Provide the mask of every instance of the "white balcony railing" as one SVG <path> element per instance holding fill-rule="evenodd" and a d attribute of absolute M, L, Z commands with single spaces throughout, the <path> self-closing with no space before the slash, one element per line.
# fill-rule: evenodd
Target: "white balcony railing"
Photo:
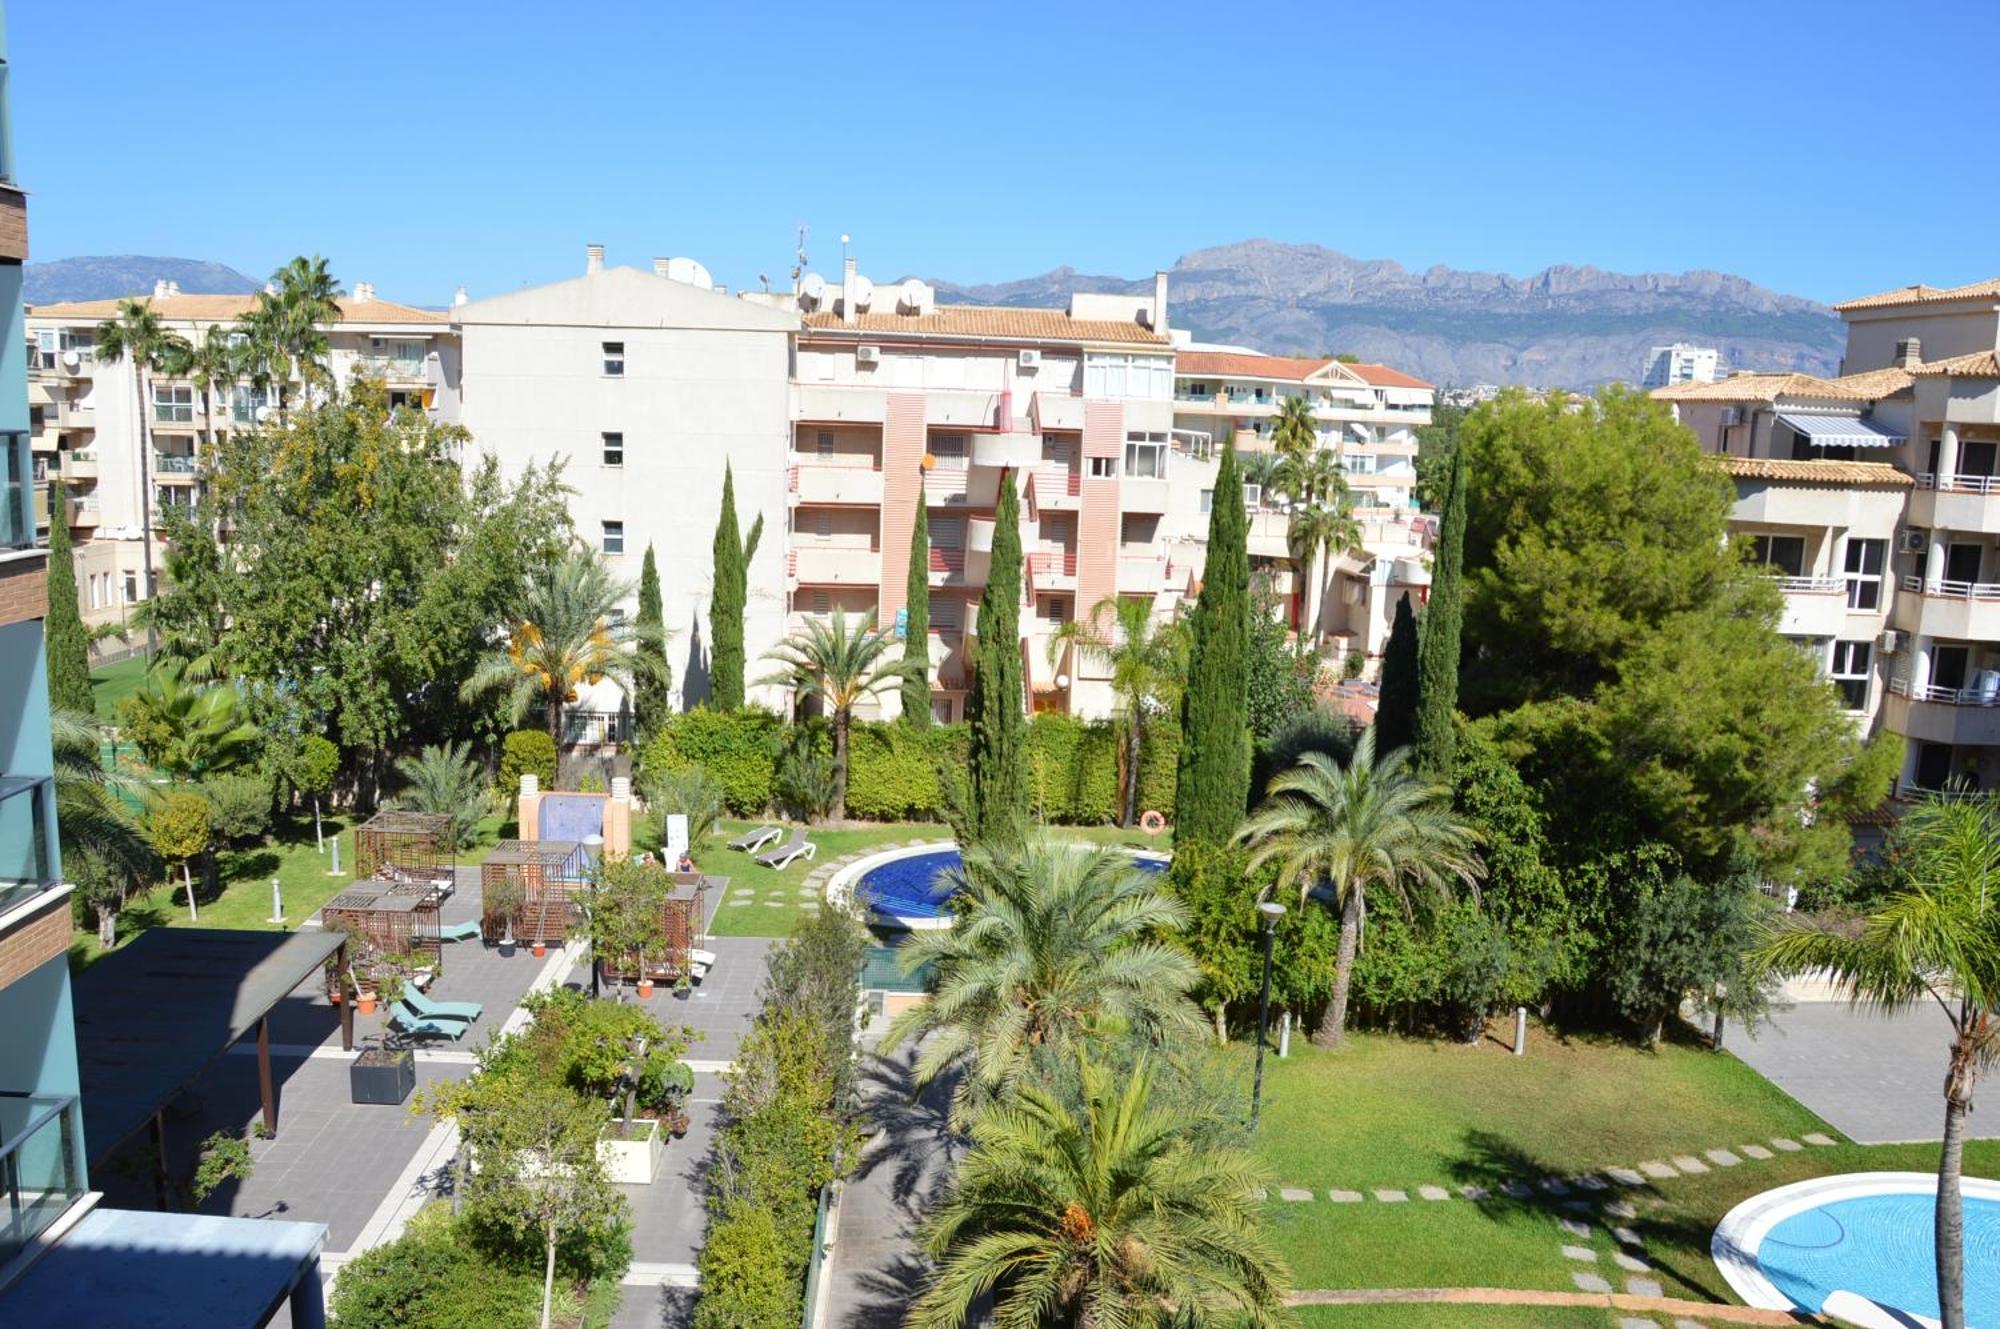
<path fill-rule="evenodd" d="M 1902 579 L 1902 589 L 1930 597 L 1974 601 L 2000 600 L 2000 583 L 1985 583 L 1923 578 L 1909 574 Z"/>
<path fill-rule="evenodd" d="M 1921 473 L 1916 476 L 1916 487 L 1943 491 L 1988 494 L 2000 491 L 2000 476 L 1960 473 L 1941 476 L 1934 473 Z"/>
<path fill-rule="evenodd" d="M 1779 588 L 1785 594 L 1844 594 L 1847 587 L 1846 579 L 1830 577 L 1780 576 L 1775 578 Z"/>
<path fill-rule="evenodd" d="M 1915 700 L 1964 707 L 1989 707 L 2000 706 L 2000 686 L 1988 688 L 1950 688 L 1929 685 L 1918 687 L 1906 675 L 1891 678 L 1888 686 L 1890 693 Z"/>

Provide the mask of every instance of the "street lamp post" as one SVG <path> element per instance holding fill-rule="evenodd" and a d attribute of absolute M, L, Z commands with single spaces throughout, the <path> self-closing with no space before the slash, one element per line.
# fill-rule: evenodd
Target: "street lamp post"
<path fill-rule="evenodd" d="M 593 833 L 584 839 L 583 844 L 591 855 L 589 883 L 590 902 L 589 911 L 590 939 L 589 959 L 591 998 L 595 1001 L 600 995 L 600 967 L 596 950 L 598 891 L 601 881 L 603 837 L 599 834 Z"/>
<path fill-rule="evenodd" d="M 1271 984 L 1273 947 L 1275 927 L 1286 911 L 1284 906 L 1271 901 L 1264 901 L 1257 906 L 1263 929 L 1263 971 L 1250 1127 L 1254 1133 L 1258 1125 L 1261 1107 L 1261 1095 Z"/>

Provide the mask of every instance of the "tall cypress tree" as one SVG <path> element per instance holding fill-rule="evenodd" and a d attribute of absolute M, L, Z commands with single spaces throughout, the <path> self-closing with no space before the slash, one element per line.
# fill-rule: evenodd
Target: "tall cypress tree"
<path fill-rule="evenodd" d="M 1455 713 L 1458 693 L 1463 605 L 1462 568 L 1467 516 L 1466 481 L 1463 450 L 1453 454 L 1441 531 L 1435 554 L 1431 590 L 1421 625 L 1418 668 L 1419 694 L 1415 728 L 1416 753 L 1420 769 L 1431 780 L 1449 782 L 1455 767 Z"/>
<path fill-rule="evenodd" d="M 666 659 L 662 595 L 653 545 L 649 542 L 645 552 L 638 592 L 637 626 L 639 630 L 636 650 L 657 656 L 664 666 Z M 637 730 L 642 741 L 656 733 L 670 711 L 670 679 L 664 676 L 656 680 L 641 672 L 635 679 L 634 715 Z"/>
<path fill-rule="evenodd" d="M 966 710 L 970 733 L 968 757 L 970 806 L 967 810 L 974 836 L 984 842 L 1012 842 L 1025 834 L 1029 806 L 1024 757 L 1025 740 L 1023 660 L 1018 632 L 1023 573 L 1018 500 L 1011 472 L 1002 476 L 995 517 L 995 531 L 987 581 L 980 603 L 974 676 Z"/>
<path fill-rule="evenodd" d="M 1201 592 L 1192 615 L 1188 679 L 1181 702 L 1181 736 L 1175 796 L 1175 844 L 1201 843 L 1226 844 L 1247 808 L 1252 765 L 1247 693 L 1250 622 L 1247 516 L 1233 438 L 1225 449 L 1215 483 Z"/>
<path fill-rule="evenodd" d="M 95 707 L 89 670 L 88 633 L 81 619 L 66 509 L 66 488 L 59 479 L 51 482 L 51 519 L 46 575 L 47 608 L 44 629 L 50 705 L 55 708 L 93 716 Z"/>
<path fill-rule="evenodd" d="M 929 548 L 926 489 L 921 477 L 911 541 L 906 597 L 905 658 L 925 661 L 925 668 L 905 674 L 901 687 L 902 716 L 905 723 L 915 728 L 928 728 L 932 719 L 928 672 L 929 632 Z"/>
<path fill-rule="evenodd" d="M 721 508 L 713 544 L 713 586 L 710 617 L 711 655 L 709 705 L 716 709 L 733 710 L 745 705 L 744 615 L 747 605 L 747 571 L 761 537 L 763 522 L 761 514 L 753 523 L 747 540 L 740 538 L 734 498 L 732 468 L 726 463 Z"/>
<path fill-rule="evenodd" d="M 1418 631 L 1409 596 L 1406 592 L 1397 602 L 1392 628 L 1385 647 L 1381 674 L 1379 703 L 1374 723 L 1377 753 L 1383 755 L 1413 743 L 1419 697 Z"/>

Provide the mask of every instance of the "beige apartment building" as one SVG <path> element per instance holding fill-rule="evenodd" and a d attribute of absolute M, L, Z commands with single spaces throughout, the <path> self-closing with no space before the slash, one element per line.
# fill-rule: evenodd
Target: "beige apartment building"
<path fill-rule="evenodd" d="M 2000 787 L 2000 431 L 2000 279 L 1954 288 L 1908 287 L 1837 305 L 1849 331 L 1841 378 L 1743 372 L 1715 383 L 1681 385 L 1656 392 L 1734 475 L 1738 494 L 1733 523 L 1781 580 L 1787 598 L 1783 630 L 1813 651 L 1846 697 L 1859 725 L 1903 735 L 1908 748 L 1899 790 L 1905 794 L 1962 779 L 1983 790 Z"/>
<path fill-rule="evenodd" d="M 201 494 L 204 461 L 218 438 L 263 418 L 270 403 L 264 390 L 240 382 L 219 387 L 158 373 L 145 376 L 150 399 L 140 402 L 141 377 L 131 359 L 101 364 L 95 354 L 96 328 L 117 315 L 119 300 L 41 305 L 27 310 L 31 439 L 45 522 L 49 478 L 60 476 L 70 497 L 65 517 L 75 543 L 80 607 L 89 626 L 125 621 L 131 606 L 146 597 L 146 541 L 150 538 L 156 579 L 164 553 L 160 532 L 165 514 L 192 505 Z M 457 340 L 446 314 L 377 299 L 370 283 L 360 281 L 340 303 L 341 319 L 326 329 L 330 370 L 342 383 L 363 370 L 384 378 L 392 399 L 456 419 L 460 365 Z M 150 305 L 166 330 L 198 344 L 212 327 L 231 328 L 256 305 L 253 295 L 187 295 L 164 281 L 151 292 Z M 142 458 L 140 413 L 143 409 L 147 430 Z"/>

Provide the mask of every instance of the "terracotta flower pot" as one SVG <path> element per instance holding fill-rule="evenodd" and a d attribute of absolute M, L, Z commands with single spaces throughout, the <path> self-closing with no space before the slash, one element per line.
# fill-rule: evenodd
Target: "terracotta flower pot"
<path fill-rule="evenodd" d="M 637 985 L 638 997 L 642 1000 L 649 1000 L 653 997 L 654 989 L 654 983 L 648 978 L 641 978 Z"/>
<path fill-rule="evenodd" d="M 357 996 L 357 1008 L 360 1014 L 367 1015 L 373 1014 L 375 1010 L 377 999 L 373 993 L 363 993 Z"/>
<path fill-rule="evenodd" d="M 545 957 L 546 953 L 546 944 L 538 942 L 532 946 L 532 953 L 534 957 L 539 958 Z"/>

